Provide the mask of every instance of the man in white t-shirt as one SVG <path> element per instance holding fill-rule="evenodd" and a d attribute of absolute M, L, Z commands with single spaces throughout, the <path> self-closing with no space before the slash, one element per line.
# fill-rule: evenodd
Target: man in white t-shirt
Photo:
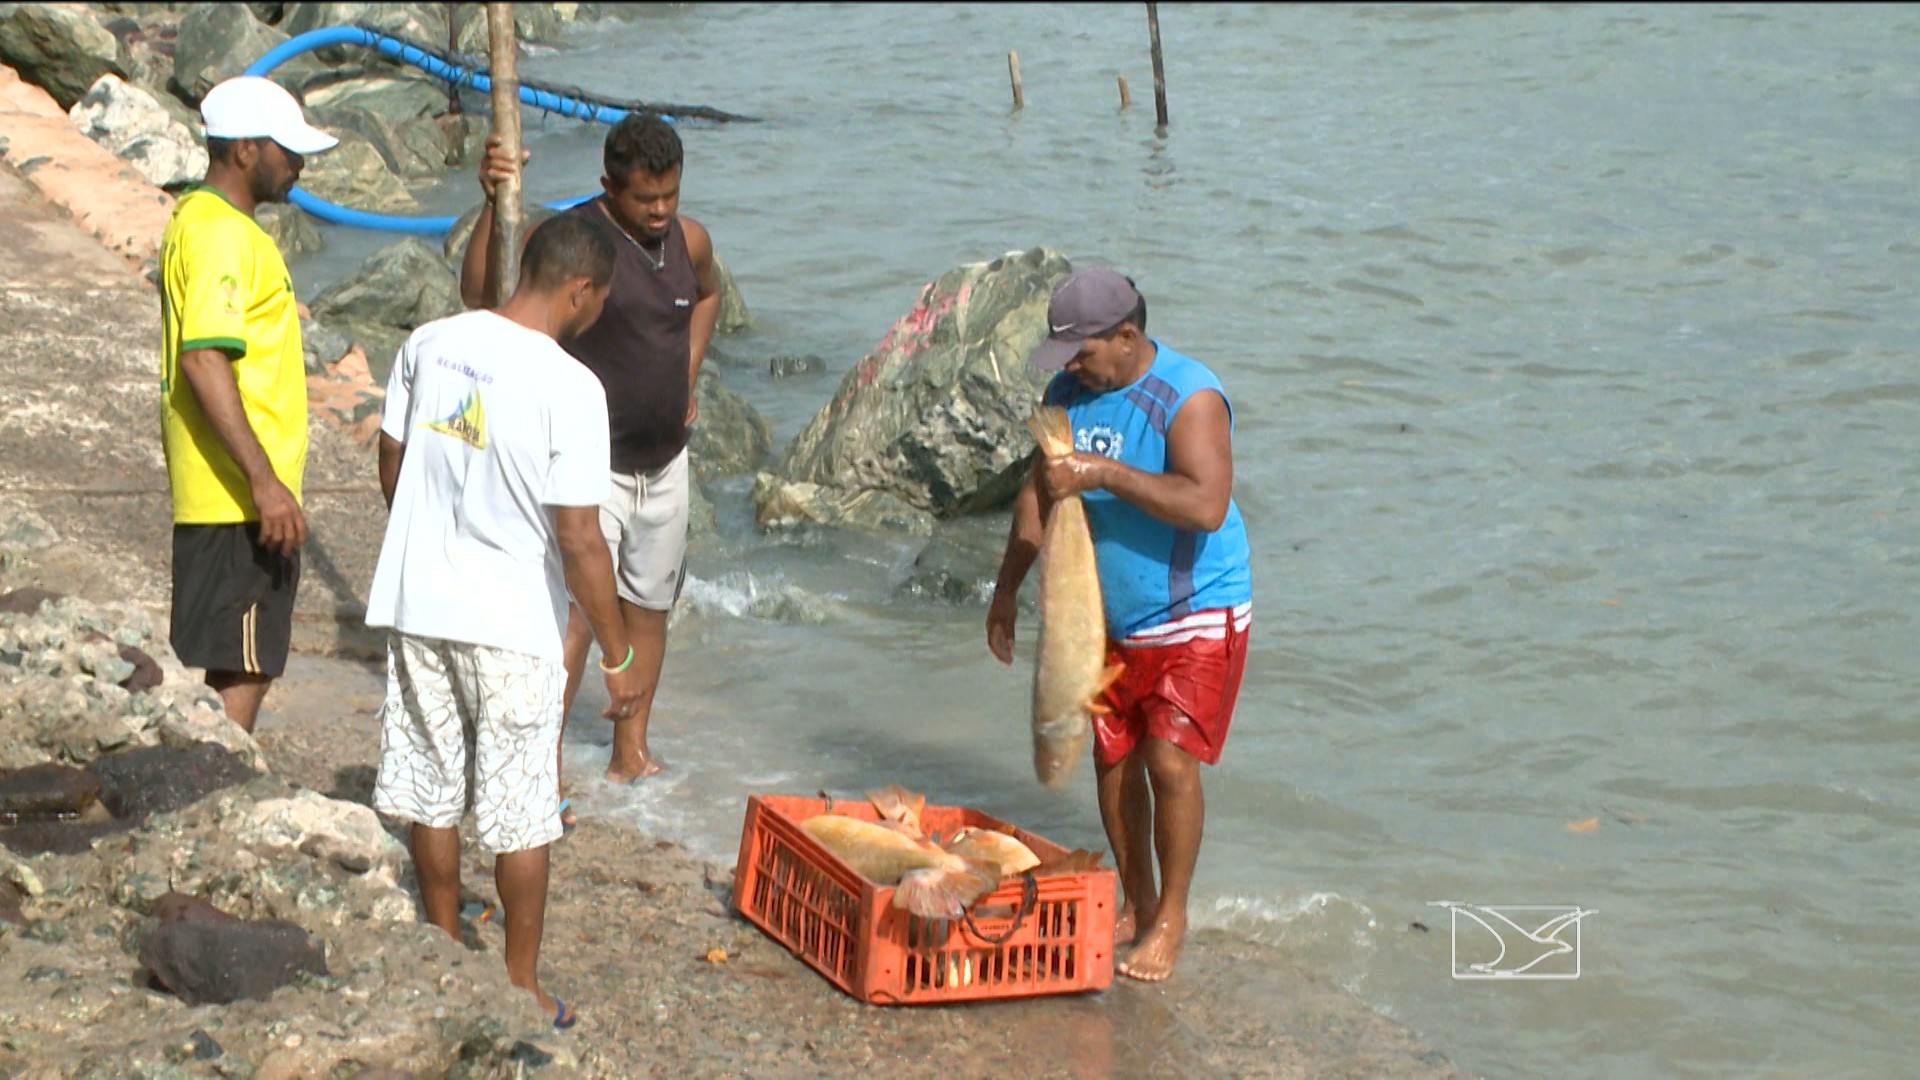
<path fill-rule="evenodd" d="M 539 990 L 537 970 L 548 882 L 548 845 L 561 835 L 557 769 L 569 593 L 584 610 L 602 651 L 612 719 L 628 716 L 645 692 L 619 611 L 610 555 L 599 530 L 599 509 L 609 485 L 606 403 L 600 381 L 557 344 L 594 323 L 608 294 L 617 252 L 602 233 L 574 217 L 557 217 L 540 224 L 526 244 L 517 290 L 503 306 L 440 319 L 416 330 L 400 351 L 387 386 L 378 471 L 391 514 L 370 593 L 367 625 L 389 628 L 389 692 L 382 716 L 381 763 L 373 800 L 376 810 L 411 823 L 410 843 L 427 920 L 460 938 L 460 823 L 471 799 L 481 845 L 496 854 L 496 880 L 504 911 L 506 965 L 512 983 L 534 993 L 563 1029 L 573 1024 L 571 1009 Z"/>

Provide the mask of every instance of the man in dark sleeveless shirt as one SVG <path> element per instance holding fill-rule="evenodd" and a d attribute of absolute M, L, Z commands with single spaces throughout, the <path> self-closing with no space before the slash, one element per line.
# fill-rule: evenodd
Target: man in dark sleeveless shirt
<path fill-rule="evenodd" d="M 682 586 L 689 510 L 688 431 L 697 414 L 694 384 L 719 315 L 720 287 L 708 232 L 698 222 L 677 215 L 684 153 L 674 127 L 657 116 L 630 114 L 610 129 L 604 146 L 603 194 L 567 211 L 608 231 L 620 252 L 603 315 L 588 331 L 562 345 L 599 378 L 607 394 L 613 491 L 599 518 L 612 554 L 632 657 L 602 657 L 607 670 L 628 662 L 640 673 L 647 688 L 631 711 L 617 716 L 607 779 L 625 783 L 660 771 L 646 741 L 651 708 L 665 652 L 668 617 Z M 468 307 L 481 307 L 492 293 L 494 232 L 491 199 L 494 183 L 519 169 L 491 138 L 479 173 L 487 198 L 462 263 L 462 297 Z M 567 632 L 565 708 L 570 711 L 591 643 L 591 633 L 576 606 Z"/>

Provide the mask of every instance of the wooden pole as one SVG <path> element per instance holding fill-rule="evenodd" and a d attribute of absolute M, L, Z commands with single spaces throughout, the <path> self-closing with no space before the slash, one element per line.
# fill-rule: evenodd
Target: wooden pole
<path fill-rule="evenodd" d="M 459 3 L 450 1 L 447 5 L 448 37 L 448 56 L 458 56 L 458 25 Z M 448 86 L 448 115 L 455 116 L 461 115 L 462 108 L 458 93 L 458 83 L 449 79 Z"/>
<path fill-rule="evenodd" d="M 1118 84 L 1120 99 L 1120 107 L 1122 111 L 1126 110 L 1131 105 L 1131 98 L 1129 85 L 1126 77 L 1123 75 L 1118 77 Z"/>
<path fill-rule="evenodd" d="M 1164 129 L 1168 126 L 1168 113 L 1163 60 L 1156 3 L 1150 2 L 1146 3 L 1150 35 L 1152 63 L 1154 78 L 1157 127 Z"/>
<path fill-rule="evenodd" d="M 516 33 L 511 3 L 487 3 L 493 134 L 500 139 L 502 150 L 509 160 L 519 162 L 521 155 L 521 135 Z M 496 293 L 488 302 L 495 307 L 511 295 L 517 282 L 522 220 L 521 185 L 517 176 L 497 181 L 494 191 L 494 231 L 497 238 L 492 267 Z"/>
<path fill-rule="evenodd" d="M 1016 51 L 1008 51 L 1008 61 L 1014 109 L 1018 110 L 1022 109 L 1024 104 L 1022 82 L 1018 56 Z"/>

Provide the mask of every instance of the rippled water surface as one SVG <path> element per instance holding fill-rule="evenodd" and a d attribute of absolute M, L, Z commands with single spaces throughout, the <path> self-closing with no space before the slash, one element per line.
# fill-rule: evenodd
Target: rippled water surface
<path fill-rule="evenodd" d="M 1281 945 L 1486 1076 L 1909 1075 L 1920 980 L 1915 616 L 1920 425 L 1916 113 L 1920 103 L 1920 10 L 1905 6 L 1162 6 L 1172 131 L 1155 135 L 1141 6 L 677 6 L 591 35 L 525 69 L 622 96 L 704 103 L 767 117 L 762 125 L 688 127 L 684 211 L 709 225 L 758 321 L 720 348 L 755 364 L 725 373 L 789 438 L 930 279 L 953 265 L 1040 243 L 1130 270 L 1150 299 L 1155 335 L 1215 366 L 1236 404 L 1237 492 L 1257 548 L 1254 652 L 1226 760 L 1208 775 L 1209 829 L 1195 892 L 1205 919 Z M 632 794 L 588 790 L 587 800 L 730 859 L 746 791 L 857 791 L 892 779 L 989 810 L 1072 845 L 1102 843 L 1088 779 L 1055 794 L 1033 783 L 1023 729 L 1026 668 L 999 668 L 981 645 L 981 611 L 896 595 L 911 550 L 886 542 L 759 538 L 746 526 L 741 482 L 718 493 L 729 545 L 696 567 L 656 716 L 668 776 Z M 1444 900 L 1587 906 L 1580 979 L 1495 985 L 1451 980 Z M 556 119 L 531 127 L 530 194 L 549 199 L 592 188 L 603 130 Z M 828 380 L 773 382 L 763 360 L 777 351 L 827 356 Z M 584 785 L 608 730 L 585 720 L 572 764 Z M 1020 51 L 1027 106 L 1010 113 L 1006 50 Z M 438 198 L 453 207 L 474 197 L 464 176 Z M 1136 101 L 1119 113 L 1114 78 L 1125 74 Z"/>

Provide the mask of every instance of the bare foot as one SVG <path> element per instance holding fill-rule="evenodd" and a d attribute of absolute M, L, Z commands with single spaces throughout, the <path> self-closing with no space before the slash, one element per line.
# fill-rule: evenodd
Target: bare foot
<path fill-rule="evenodd" d="M 1123 906 L 1115 921 L 1114 940 L 1116 944 L 1135 944 L 1140 936 L 1141 920 L 1136 909 L 1131 904 Z"/>
<path fill-rule="evenodd" d="M 617 762 L 611 763 L 605 773 L 605 779 L 614 784 L 628 784 L 657 774 L 662 771 L 662 766 L 657 760 L 649 756 L 642 758 L 637 766 L 630 767 Z"/>
<path fill-rule="evenodd" d="M 1168 978 L 1179 958 L 1186 928 L 1184 915 L 1162 916 L 1146 933 L 1117 969 L 1122 975 L 1144 982 L 1160 982 Z"/>

